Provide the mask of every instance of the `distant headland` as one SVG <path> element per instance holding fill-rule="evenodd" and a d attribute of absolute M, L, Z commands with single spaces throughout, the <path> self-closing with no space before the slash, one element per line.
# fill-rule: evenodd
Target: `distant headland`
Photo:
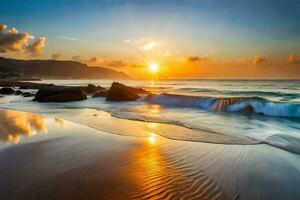
<path fill-rule="evenodd" d="M 103 67 L 93 66 L 74 61 L 42 60 L 27 60 L 15 59 L 0 57 L 0 79 L 131 79 L 129 76 L 122 72 Z"/>

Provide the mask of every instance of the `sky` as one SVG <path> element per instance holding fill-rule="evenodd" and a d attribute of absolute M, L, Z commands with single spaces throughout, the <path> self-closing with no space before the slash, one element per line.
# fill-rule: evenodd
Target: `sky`
<path fill-rule="evenodd" d="M 124 72 L 135 78 L 145 78 L 150 77 L 148 67 L 152 62 L 160 66 L 156 76 L 160 78 L 224 78 L 251 79 L 300 78 L 300 0 L 294 0 L 194 0 L 166 0 L 162 1 L 154 0 L 91 0 L 87 1 L 79 0 L 25 0 L 0 0 L 0 56 L 27 59 L 44 59 L 73 60 L 82 62 L 92 66 L 105 66 Z"/>

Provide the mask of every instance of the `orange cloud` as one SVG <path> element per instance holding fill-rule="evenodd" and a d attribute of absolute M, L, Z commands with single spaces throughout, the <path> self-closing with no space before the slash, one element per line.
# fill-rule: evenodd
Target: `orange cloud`
<path fill-rule="evenodd" d="M 242 58 L 240 58 L 238 61 L 240 64 L 248 64 L 249 62 L 251 62 L 251 59 L 248 59 L 247 57 L 242 57 Z M 250 60 L 250 61 L 249 61 Z"/>
<path fill-rule="evenodd" d="M 133 64 L 129 66 L 132 68 L 145 68 L 146 66 L 142 64 L 138 64 L 134 63 Z"/>
<path fill-rule="evenodd" d="M 0 24 L 0 53 L 17 52 L 26 51 L 24 52 L 30 53 L 34 55 L 38 55 L 40 54 L 43 47 L 44 47 L 46 38 L 44 37 L 39 38 L 38 40 L 32 43 L 29 43 L 29 41 L 34 38 L 27 32 L 22 33 L 18 33 L 17 29 L 14 28 L 7 30 L 7 26 L 3 24 Z"/>
<path fill-rule="evenodd" d="M 6 29 L 8 27 L 6 25 L 2 24 L 0 24 L 0 31 L 2 31 Z"/>
<path fill-rule="evenodd" d="M 75 55 L 77 56 L 73 56 L 71 59 L 74 61 L 77 61 L 80 62 L 85 60 L 79 55 Z"/>
<path fill-rule="evenodd" d="M 188 56 L 186 60 L 189 62 L 194 62 L 207 61 L 208 59 L 208 57 L 206 56 L 201 57 L 197 56 L 190 56 L 192 55 Z"/>
<path fill-rule="evenodd" d="M 62 57 L 64 57 L 62 53 L 53 53 L 51 58 L 54 60 L 59 60 L 64 58 Z"/>
<path fill-rule="evenodd" d="M 235 61 L 229 58 L 227 59 L 225 59 L 223 60 L 223 64 L 227 65 L 236 63 L 234 62 Z"/>
<path fill-rule="evenodd" d="M 1 26 L 0 24 L 0 52 L 3 53 L 12 52 L 21 51 L 25 49 L 28 42 L 31 38 L 31 37 L 28 32 L 22 33 L 18 33 L 16 29 L 14 29 L 14 28 L 7 31 L 6 32 L 7 26 L 2 24 Z"/>
<path fill-rule="evenodd" d="M 103 59 L 97 56 L 91 57 L 87 56 L 83 56 L 77 55 L 78 56 L 73 56 L 71 59 L 75 61 L 81 62 L 90 65 L 94 65 L 106 67 L 113 67 L 111 68 L 117 67 L 121 67 L 130 66 L 131 64 L 132 63 L 124 60 L 119 59 L 115 59 L 103 58 Z"/>
<path fill-rule="evenodd" d="M 28 45 L 26 49 L 28 53 L 32 54 L 33 55 L 37 56 L 41 54 L 42 49 L 45 45 L 46 38 L 44 37 L 40 37 L 39 39 L 31 44 Z"/>
<path fill-rule="evenodd" d="M 91 57 L 89 56 L 85 56 L 78 55 L 74 56 L 71 58 L 72 60 L 84 63 L 88 64 L 86 63 L 91 63 L 95 64 L 96 63 L 101 62 L 102 58 L 101 60 L 98 56 Z"/>
<path fill-rule="evenodd" d="M 119 60 L 111 60 L 113 61 L 109 61 L 106 65 L 106 66 L 115 67 L 122 67 L 127 66 L 127 62 L 126 64 L 125 61 Z"/>
<path fill-rule="evenodd" d="M 299 61 L 294 54 L 289 54 L 287 60 L 286 59 L 287 64 L 295 64 L 299 62 Z"/>
<path fill-rule="evenodd" d="M 252 61 L 253 64 L 256 65 L 257 65 L 266 61 L 266 60 L 263 56 L 259 55 L 258 55 L 254 56 L 254 57 Z"/>
<path fill-rule="evenodd" d="M 90 62 L 98 62 L 102 60 L 98 57 L 96 55 L 95 57 L 91 57 L 90 60 Z"/>

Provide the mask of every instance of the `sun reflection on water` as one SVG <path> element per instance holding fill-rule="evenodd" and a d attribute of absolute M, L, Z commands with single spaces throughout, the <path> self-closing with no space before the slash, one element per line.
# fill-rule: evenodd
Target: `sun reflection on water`
<path fill-rule="evenodd" d="M 155 144 L 157 140 L 156 135 L 157 134 L 151 133 L 149 137 L 148 138 L 149 145 L 150 143 L 151 145 Z"/>
<path fill-rule="evenodd" d="M 151 114 L 159 114 L 161 110 L 161 106 L 157 104 L 152 104 L 154 105 L 149 105 L 150 113 Z"/>
<path fill-rule="evenodd" d="M 162 194 L 156 192 L 159 191 L 166 191 L 170 189 L 169 187 L 173 187 L 175 185 L 167 185 L 166 181 L 170 179 L 170 176 L 180 176 L 180 172 L 177 171 L 175 165 L 170 165 L 170 161 L 165 151 L 165 147 L 169 146 L 165 139 L 154 133 L 149 131 L 150 133 L 146 141 L 142 143 L 139 147 L 131 151 L 130 154 L 132 157 L 131 162 L 128 167 L 129 171 L 126 172 L 126 175 L 129 176 L 129 180 L 134 184 L 131 188 L 130 196 L 134 199 L 165 199 L 161 198 Z M 149 126 L 155 127 L 158 125 L 155 123 L 150 123 Z"/>

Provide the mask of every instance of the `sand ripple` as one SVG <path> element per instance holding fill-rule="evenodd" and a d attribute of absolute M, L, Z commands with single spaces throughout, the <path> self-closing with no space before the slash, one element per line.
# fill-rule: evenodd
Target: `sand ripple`
<path fill-rule="evenodd" d="M 142 146 L 132 152 L 133 158 L 130 168 L 131 179 L 135 186 L 130 193 L 130 197 L 133 199 L 222 199 L 222 192 L 217 184 L 204 173 L 201 169 L 193 167 L 186 163 L 179 155 L 189 149 L 180 148 L 178 152 L 178 147 L 173 146 L 168 143 L 163 143 L 158 145 L 157 144 L 153 145 Z M 159 148 L 162 146 L 168 146 L 168 148 Z M 168 156 L 169 152 L 173 152 L 170 157 Z"/>

